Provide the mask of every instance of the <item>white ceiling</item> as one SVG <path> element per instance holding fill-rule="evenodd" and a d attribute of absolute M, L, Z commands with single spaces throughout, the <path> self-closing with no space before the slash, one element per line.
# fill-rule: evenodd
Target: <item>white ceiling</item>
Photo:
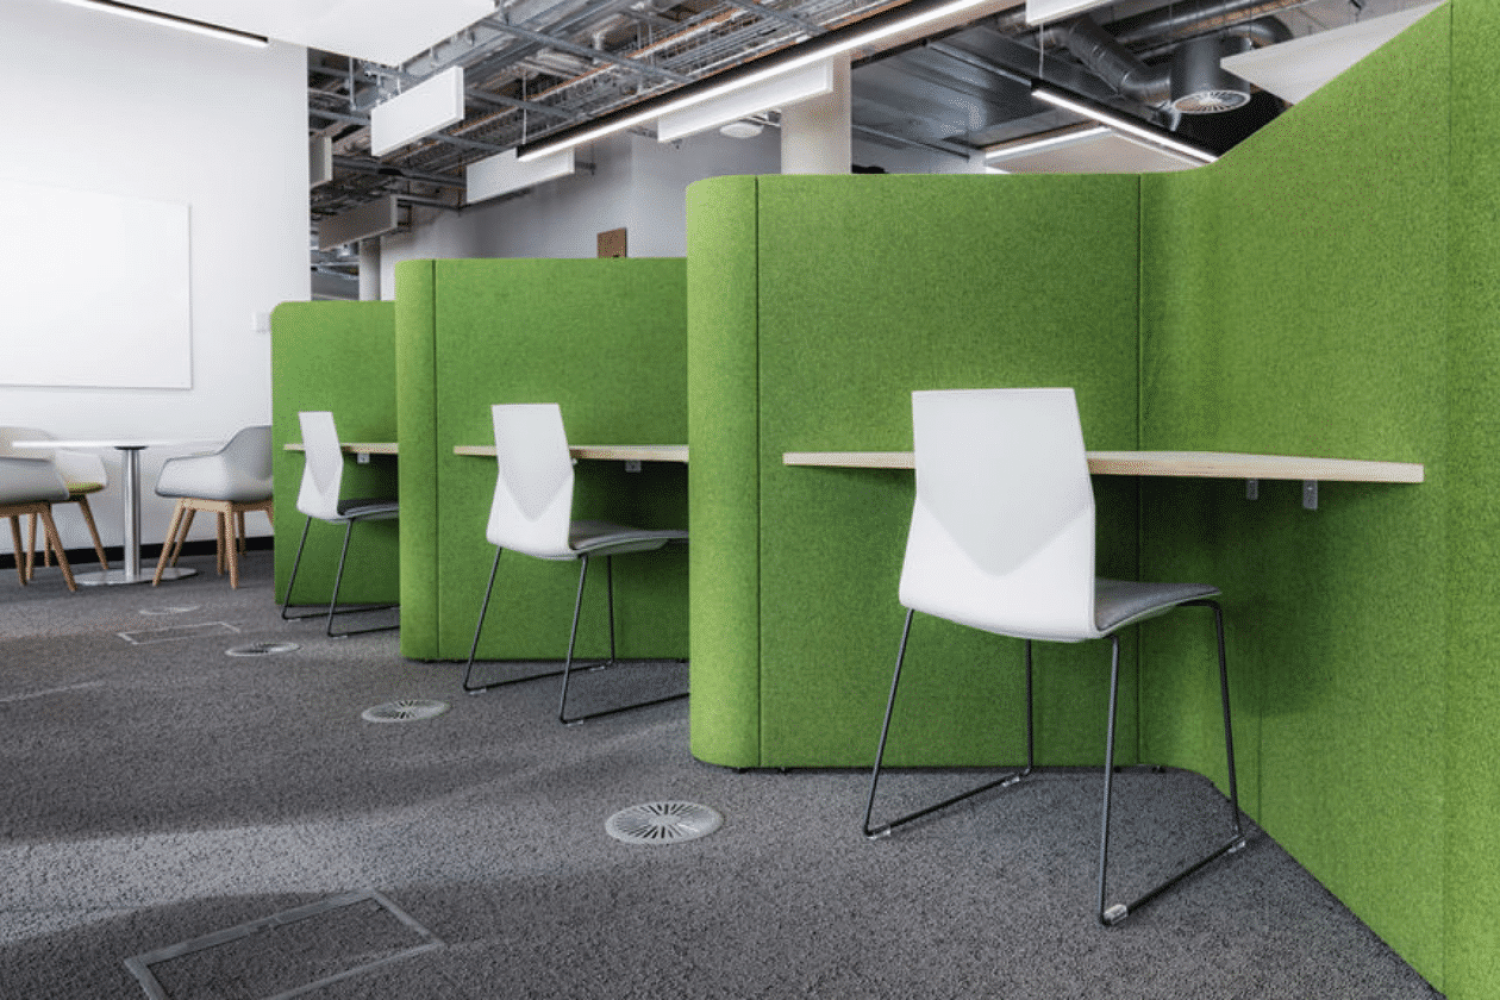
<path fill-rule="evenodd" d="M 495 11 L 495 0 L 132 0 L 133 5 L 195 20 L 220 25 L 282 41 L 396 67 Z"/>

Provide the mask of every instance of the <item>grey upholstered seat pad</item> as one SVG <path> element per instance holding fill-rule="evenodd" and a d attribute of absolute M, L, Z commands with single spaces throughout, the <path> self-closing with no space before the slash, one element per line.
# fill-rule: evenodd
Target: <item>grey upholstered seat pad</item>
<path fill-rule="evenodd" d="M 644 551 L 661 547 L 672 541 L 685 541 L 688 537 L 687 530 L 669 529 L 655 530 L 634 528 L 604 521 L 580 520 L 571 522 L 569 534 L 569 546 L 578 553 L 602 553 L 607 555 L 608 551 Z"/>
<path fill-rule="evenodd" d="M 400 511 L 397 499 L 383 498 L 351 498 L 339 500 L 338 511 L 341 516 L 351 519 L 363 519 L 396 515 Z"/>
<path fill-rule="evenodd" d="M 1108 633 L 1129 622 L 1170 608 L 1186 601 L 1217 596 L 1221 591 L 1210 585 L 1187 583 L 1147 583 L 1095 578 L 1095 613 L 1096 627 L 1100 632 Z"/>

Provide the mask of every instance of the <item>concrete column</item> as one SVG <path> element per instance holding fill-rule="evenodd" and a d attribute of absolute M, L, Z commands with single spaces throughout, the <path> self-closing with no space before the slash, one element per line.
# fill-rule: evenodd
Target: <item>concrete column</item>
<path fill-rule="evenodd" d="M 359 297 L 361 301 L 375 301 L 381 299 L 381 249 L 379 237 L 361 240 L 359 244 Z"/>
<path fill-rule="evenodd" d="M 847 174 L 851 172 L 852 152 L 852 120 L 849 55 L 845 54 L 834 58 L 833 73 L 834 87 L 831 93 L 781 109 L 781 173 L 786 174 Z"/>

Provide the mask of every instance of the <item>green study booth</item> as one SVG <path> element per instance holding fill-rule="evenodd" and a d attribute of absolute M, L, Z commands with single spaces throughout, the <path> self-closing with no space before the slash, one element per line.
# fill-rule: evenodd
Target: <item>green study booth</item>
<path fill-rule="evenodd" d="M 400 652 L 414 660 L 464 660 L 469 652 L 494 552 L 484 536 L 497 473 L 495 458 L 457 454 L 455 447 L 494 445 L 490 406 L 507 402 L 559 402 L 571 444 L 687 444 L 685 266 L 681 259 L 485 260 L 412 260 L 397 265 L 395 302 L 285 303 L 273 314 L 275 478 L 284 513 L 277 522 L 277 600 L 282 599 L 304 520 L 292 504 L 302 475 L 303 457 L 284 448 L 301 441 L 297 412 L 330 409 L 344 442 L 396 442 L 398 455 L 346 460 L 344 496 L 400 492 L 400 520 L 359 525 L 352 543 L 340 602 L 400 602 Z M 577 582 L 577 564 L 517 558 L 504 563 L 479 654 L 481 659 L 558 658 L 566 646 Z M 678 658 L 687 657 L 687 553 L 673 548 L 650 560 L 621 559 L 615 569 L 617 639 L 623 657 Z M 679 463 L 581 460 L 576 466 L 575 517 L 618 520 L 648 528 L 687 526 L 687 470 Z M 328 601 L 343 527 L 313 522 L 294 597 L 298 605 Z M 602 579 L 592 580 L 578 639 L 580 658 L 608 653 Z"/>
<path fill-rule="evenodd" d="M 913 493 L 910 470 L 787 466 L 788 452 L 910 451 L 913 388 L 1073 385 L 1090 450 L 1239 452 L 1421 463 L 1423 483 L 1323 482 L 1309 510 L 1300 483 L 1221 479 L 1096 476 L 1101 574 L 1213 583 L 1224 591 L 1241 802 L 1253 818 L 1427 979 L 1452 998 L 1500 996 L 1500 933 L 1488 913 L 1500 880 L 1500 788 L 1488 768 L 1500 753 L 1495 486 L 1500 464 L 1490 447 L 1500 418 L 1500 143 L 1500 97 L 1488 81 L 1500 40 L 1500 4 L 1452 0 L 1214 164 L 1194 171 L 1140 176 L 727 177 L 700 181 L 688 190 L 688 413 L 691 444 L 691 746 L 699 760 L 740 768 L 866 767 L 872 762 L 903 618 L 896 591 Z M 1023 759 L 1021 644 L 919 617 L 887 760 L 908 765 L 1013 764 Z M 1225 783 L 1210 627 L 1181 614 L 1147 623 L 1130 640 L 1119 752 L 1125 759 L 1192 770 Z M 1037 758 L 1046 765 L 1102 764 L 1108 673 L 1107 650 L 1052 644 L 1037 649 Z"/>
<path fill-rule="evenodd" d="M 1487 913 L 1495 889 L 1500 789 L 1485 768 L 1496 756 L 1494 504 L 1499 299 L 1497 252 L 1500 98 L 1485 82 L 1500 39 L 1500 11 L 1480 0 L 1453 0 L 1209 168 L 1150 176 L 717 178 L 689 189 L 688 261 L 415 261 L 398 266 L 396 304 L 310 304 L 276 311 L 277 493 L 294 496 L 301 459 L 284 453 L 299 409 L 332 408 L 349 440 L 398 440 L 402 521 L 365 573 L 373 601 L 400 591 L 403 654 L 416 660 L 466 658 L 491 552 L 482 536 L 495 468 L 453 446 L 489 444 L 491 402 L 560 401 L 573 443 L 692 443 L 688 469 L 579 462 L 581 514 L 608 509 L 652 526 L 682 523 L 691 489 L 689 575 L 656 572 L 622 583 L 623 617 L 639 588 L 647 604 L 621 631 L 626 655 L 692 655 L 691 752 L 702 761 L 738 768 L 869 766 L 903 615 L 895 596 L 913 486 L 910 470 L 788 467 L 787 452 L 909 450 L 911 389 L 1045 384 L 1076 387 L 1089 449 L 1229 451 L 1422 462 L 1423 484 L 1322 483 L 1316 511 L 1303 508 L 1300 483 L 1263 482 L 1254 501 L 1239 480 L 1096 477 L 1101 573 L 1210 582 L 1224 590 L 1242 802 L 1256 821 L 1432 983 L 1454 998 L 1500 993 L 1500 935 Z M 889 761 L 909 765 L 1014 763 L 1022 743 L 1005 710 L 1020 694 L 1019 643 L 921 621 Z M 1129 639 L 1121 759 L 1192 769 L 1223 785 L 1207 629 L 1177 615 L 1150 623 Z M 1048 765 L 1101 764 L 1108 660 L 1097 648 L 1050 645 L 1037 651 L 1038 759 Z M 481 657 L 556 655 L 571 603 L 572 567 L 515 564 L 519 628 L 487 637 Z M 278 588 L 301 526 L 289 501 L 278 527 Z M 363 474 L 392 475 L 376 458 Z"/>

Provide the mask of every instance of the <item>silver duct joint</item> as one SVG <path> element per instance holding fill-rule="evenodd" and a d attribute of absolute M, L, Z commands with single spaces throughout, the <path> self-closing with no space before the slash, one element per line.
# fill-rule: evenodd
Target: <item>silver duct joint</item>
<path fill-rule="evenodd" d="M 1087 15 L 1082 15 L 1061 28 L 1059 42 L 1090 71 L 1112 86 L 1126 98 L 1163 110 L 1169 105 L 1171 94 L 1171 79 L 1170 66 L 1152 67 L 1145 64 Z"/>

